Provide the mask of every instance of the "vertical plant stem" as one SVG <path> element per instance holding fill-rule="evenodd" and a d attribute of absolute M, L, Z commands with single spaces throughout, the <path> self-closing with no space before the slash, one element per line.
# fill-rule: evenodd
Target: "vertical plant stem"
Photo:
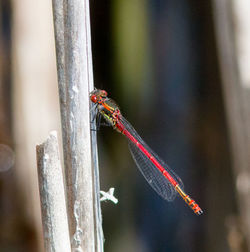
<path fill-rule="evenodd" d="M 44 239 L 45 251 L 48 252 L 70 252 L 70 245 L 68 225 L 65 198 L 63 178 L 63 174 L 60 161 L 58 144 L 56 132 L 51 132 L 47 140 L 43 143 L 41 145 L 37 145 L 37 163 L 39 180 L 40 198 L 41 202 L 42 218 Z"/>
<path fill-rule="evenodd" d="M 250 247 L 250 192 L 249 188 L 250 174 L 250 157 L 249 153 L 250 145 L 250 94 L 249 89 L 250 85 L 249 76 L 249 71 L 245 71 L 248 67 L 247 63 L 250 59 L 249 49 L 249 11 L 248 13 L 249 6 L 248 1 L 239 1 L 213 0 L 215 27 L 219 60 L 223 86 L 223 92 L 227 117 L 229 128 L 229 134 L 231 142 L 232 160 L 235 177 L 236 190 L 240 216 L 242 221 L 238 226 L 243 230 L 249 249 Z"/>
<path fill-rule="evenodd" d="M 92 55 L 91 50 L 90 22 L 89 17 L 89 5 L 88 1 L 79 1 L 53 0 L 53 9 L 57 59 L 58 81 L 60 97 L 60 102 L 62 122 L 64 157 L 65 170 L 67 193 L 67 202 L 72 250 L 76 249 L 84 251 L 103 251 L 103 245 L 101 221 L 101 214 L 99 198 L 99 177 L 96 140 L 95 133 L 90 136 L 89 117 L 89 90 L 93 89 Z"/>
<path fill-rule="evenodd" d="M 88 252 L 94 251 L 94 223 L 93 200 L 93 186 L 91 151 L 89 107 L 89 96 L 87 59 L 86 34 L 86 22 L 84 14 L 86 6 L 84 1 L 75 0 L 71 1 L 64 0 L 64 9 L 65 67 L 66 93 L 67 102 L 66 105 L 66 130 L 69 134 L 67 141 L 67 152 L 64 151 L 65 159 L 65 165 L 68 200 L 68 211 L 70 222 L 70 232 L 72 243 L 72 250 L 76 249 Z"/>

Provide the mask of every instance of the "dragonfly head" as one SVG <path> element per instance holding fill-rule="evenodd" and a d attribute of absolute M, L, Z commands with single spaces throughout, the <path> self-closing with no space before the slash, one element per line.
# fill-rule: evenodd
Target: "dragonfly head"
<path fill-rule="evenodd" d="M 90 98 L 93 103 L 97 103 L 101 101 L 102 99 L 107 97 L 107 92 L 104 90 L 97 89 L 93 90 L 90 94 Z"/>

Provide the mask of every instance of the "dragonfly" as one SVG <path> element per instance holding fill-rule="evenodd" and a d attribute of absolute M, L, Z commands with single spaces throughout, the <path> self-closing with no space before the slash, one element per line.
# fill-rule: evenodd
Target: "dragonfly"
<path fill-rule="evenodd" d="M 168 201 L 173 201 L 178 193 L 186 203 L 193 211 L 197 215 L 201 215 L 203 212 L 197 203 L 188 195 L 184 191 L 184 186 L 182 181 L 176 173 L 163 161 L 157 155 L 143 140 L 132 126 L 124 117 L 121 113 L 120 109 L 116 102 L 109 98 L 107 93 L 105 90 L 95 89 L 90 93 L 90 99 L 95 106 L 98 115 L 99 115 L 103 118 L 107 125 L 112 126 L 117 131 L 122 134 L 127 138 L 130 151 L 135 162 L 138 168 L 148 183 L 162 198 Z"/>

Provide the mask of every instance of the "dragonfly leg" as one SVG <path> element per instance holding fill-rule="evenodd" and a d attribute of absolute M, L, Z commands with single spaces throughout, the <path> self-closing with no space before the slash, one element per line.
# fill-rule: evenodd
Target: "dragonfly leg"
<path fill-rule="evenodd" d="M 91 123 L 95 123 L 94 122 L 96 119 L 99 113 L 98 114 L 97 108 L 97 104 L 96 104 L 93 106 L 92 107 L 90 110 L 91 119 Z"/>

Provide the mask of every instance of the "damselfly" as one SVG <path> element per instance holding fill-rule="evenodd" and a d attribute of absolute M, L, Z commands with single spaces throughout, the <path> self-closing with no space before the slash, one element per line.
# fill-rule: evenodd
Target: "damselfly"
<path fill-rule="evenodd" d="M 183 189 L 183 184 L 180 178 L 169 168 L 167 164 L 162 161 L 150 148 L 142 139 L 128 121 L 123 117 L 117 104 L 111 99 L 107 97 L 107 92 L 103 90 L 96 89 L 90 93 L 90 97 L 91 101 L 95 104 L 98 112 L 110 126 L 127 137 L 130 151 L 137 166 L 147 181 L 156 192 L 164 199 L 170 201 L 174 200 L 177 194 L 178 193 L 184 200 L 194 212 L 194 213 L 200 216 L 203 212 L 197 203 L 186 194 Z"/>

